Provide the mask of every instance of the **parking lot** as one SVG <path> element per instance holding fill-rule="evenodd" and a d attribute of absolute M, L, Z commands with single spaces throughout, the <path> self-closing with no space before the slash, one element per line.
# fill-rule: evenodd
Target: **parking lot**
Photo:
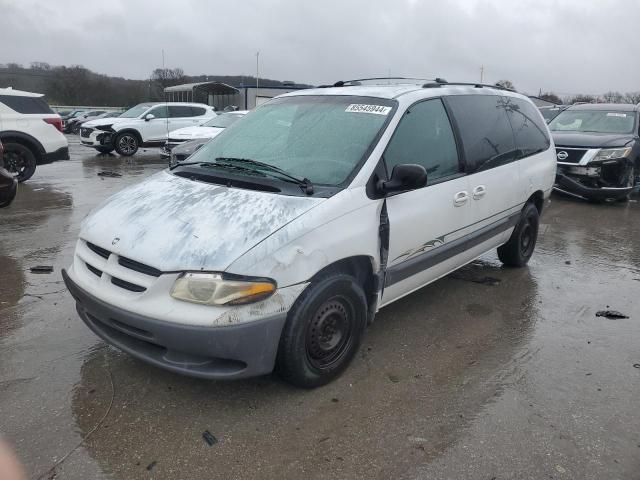
<path fill-rule="evenodd" d="M 114 155 L 97 155 L 69 135 L 71 160 L 39 167 L 33 179 L 21 185 L 15 203 L 0 213 L 0 392 L 0 426 L 32 477 L 76 479 L 101 478 L 445 478 L 457 479 L 640 478 L 640 348 L 640 221 L 640 204 L 635 197 L 627 204 L 595 205 L 554 195 L 543 214 L 538 247 L 527 269 L 503 269 L 493 253 L 380 311 L 354 363 L 339 380 L 316 390 L 295 389 L 274 376 L 227 383 L 186 378 L 146 365 L 104 344 L 80 321 L 60 274 L 70 264 L 81 220 L 104 198 L 166 167 L 154 149 L 127 159 Z M 611 319 L 595 315 L 600 310 L 617 310 L 630 318 Z M 31 266 L 53 265 L 53 273 L 32 274 Z M 218 440 L 210 446 L 202 437 L 206 430 Z"/>

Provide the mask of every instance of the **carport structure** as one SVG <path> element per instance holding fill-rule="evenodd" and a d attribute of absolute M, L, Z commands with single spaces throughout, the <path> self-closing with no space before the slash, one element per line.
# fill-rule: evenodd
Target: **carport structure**
<path fill-rule="evenodd" d="M 240 103 L 240 90 L 227 84 L 219 82 L 197 82 L 167 87 L 164 89 L 165 101 L 182 102 L 192 102 L 208 104 L 212 106 L 217 110 L 222 110 L 228 106 L 238 106 Z"/>

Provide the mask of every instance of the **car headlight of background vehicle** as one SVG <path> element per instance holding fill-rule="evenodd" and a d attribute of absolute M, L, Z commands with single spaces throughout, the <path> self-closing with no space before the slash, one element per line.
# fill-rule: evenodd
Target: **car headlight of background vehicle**
<path fill-rule="evenodd" d="M 256 302 L 268 298 L 278 289 L 274 280 L 263 278 L 255 278 L 216 273 L 185 272 L 181 274 L 174 284 L 171 293 L 173 298 L 194 303 L 209 305 L 239 305 Z"/>
<path fill-rule="evenodd" d="M 631 153 L 632 147 L 625 147 L 624 148 L 620 148 L 602 149 L 598 152 L 593 161 L 612 160 L 627 157 Z"/>

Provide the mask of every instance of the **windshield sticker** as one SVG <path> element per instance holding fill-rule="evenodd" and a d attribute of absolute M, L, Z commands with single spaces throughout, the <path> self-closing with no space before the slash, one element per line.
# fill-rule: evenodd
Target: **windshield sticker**
<path fill-rule="evenodd" d="M 391 111 L 392 107 L 386 106 L 377 105 L 361 104 L 350 104 L 345 110 L 345 112 L 358 113 L 367 113 L 381 115 L 387 115 Z"/>
<path fill-rule="evenodd" d="M 606 115 L 610 117 L 622 117 L 626 118 L 627 115 L 624 113 L 620 113 L 610 112 L 606 114 Z"/>

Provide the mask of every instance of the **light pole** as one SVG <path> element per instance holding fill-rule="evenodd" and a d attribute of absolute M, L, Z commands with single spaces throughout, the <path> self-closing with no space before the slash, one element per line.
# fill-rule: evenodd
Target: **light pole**
<path fill-rule="evenodd" d="M 259 57 L 260 51 L 256 52 L 256 105 L 259 91 Z"/>

